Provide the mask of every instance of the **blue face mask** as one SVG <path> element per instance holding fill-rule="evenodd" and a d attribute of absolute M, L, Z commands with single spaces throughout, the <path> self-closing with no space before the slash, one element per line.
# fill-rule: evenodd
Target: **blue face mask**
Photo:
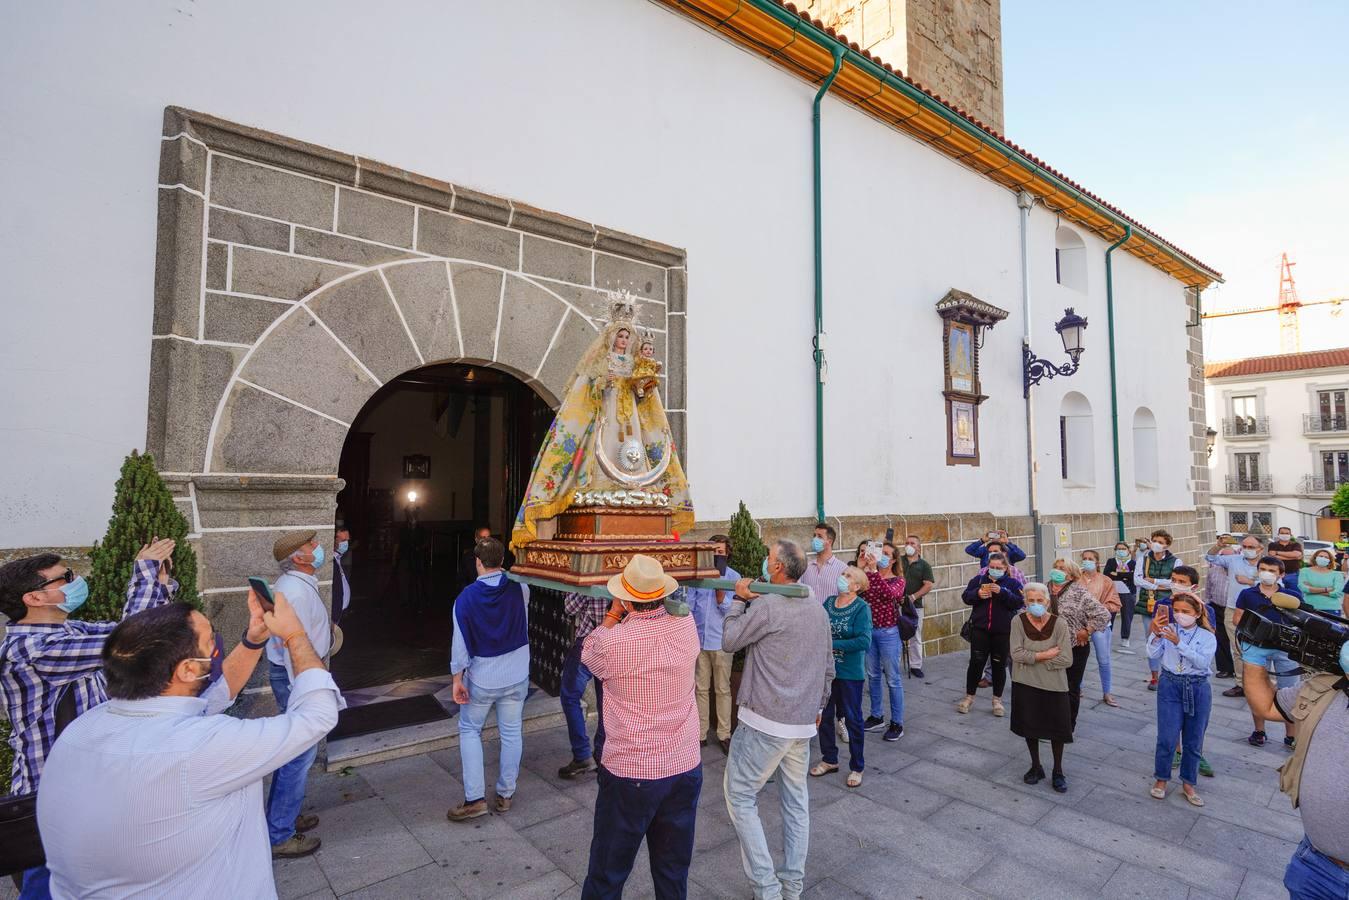
<path fill-rule="evenodd" d="M 89 591 L 85 577 L 79 576 L 69 583 L 62 585 L 60 589 L 65 599 L 56 606 L 68 614 L 72 614 L 85 604 Z"/>
<path fill-rule="evenodd" d="M 989 568 L 987 571 L 988 576 L 991 580 L 996 581 L 1000 580 L 1005 574 L 1004 570 L 997 570 Z"/>
<path fill-rule="evenodd" d="M 762 566 L 762 580 L 767 583 L 771 580 L 768 568 L 768 559 L 764 558 Z"/>
<path fill-rule="evenodd" d="M 887 555 L 882 555 L 877 561 L 878 568 L 885 569 L 889 567 L 891 563 L 891 558 Z"/>
<path fill-rule="evenodd" d="M 839 576 L 836 583 L 837 589 L 840 594 L 849 593 L 852 589 L 851 584 L 845 576 Z"/>
<path fill-rule="evenodd" d="M 349 548 L 349 541 L 343 540 L 336 545 L 336 552 L 339 554 L 345 554 Z"/>
<path fill-rule="evenodd" d="M 817 536 L 812 538 L 811 545 L 811 551 L 817 553 L 822 552 L 825 548 L 825 542 L 821 537 Z"/>
<path fill-rule="evenodd" d="M 1114 552 L 1117 558 L 1123 560 L 1128 559 L 1129 555 L 1129 551 L 1122 549 L 1118 549 Z"/>
<path fill-rule="evenodd" d="M 1032 617 L 1039 618 L 1045 615 L 1047 611 L 1047 608 L 1045 604 L 1036 602 L 1027 605 L 1027 610 Z"/>
<path fill-rule="evenodd" d="M 312 564 L 315 569 L 318 569 L 322 567 L 325 561 L 325 557 L 324 548 L 320 545 L 313 550 L 313 559 Z"/>
<path fill-rule="evenodd" d="M 1097 567 L 1097 563 L 1093 560 L 1084 560 L 1082 563 L 1082 567 L 1084 571 L 1096 571 Z"/>
<path fill-rule="evenodd" d="M 1056 584 L 1063 584 L 1067 579 L 1067 574 L 1061 570 L 1055 569 L 1050 571 L 1049 576 L 1049 580 Z"/>

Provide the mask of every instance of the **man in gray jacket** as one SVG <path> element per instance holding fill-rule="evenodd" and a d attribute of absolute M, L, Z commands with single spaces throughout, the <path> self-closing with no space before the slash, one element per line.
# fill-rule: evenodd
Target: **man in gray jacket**
<path fill-rule="evenodd" d="M 738 726 L 732 739 L 724 776 L 724 793 L 729 814 L 740 841 L 743 867 L 759 900 L 796 899 L 802 895 L 809 831 L 807 768 L 811 738 L 815 735 L 835 672 L 828 617 L 818 599 L 796 599 L 773 594 L 760 596 L 749 591 L 750 578 L 738 581 L 734 600 L 724 621 L 722 644 L 724 651 L 748 650 L 739 693 Z M 779 777 L 785 862 L 775 870 L 757 808 L 757 795 L 776 770 Z M 781 539 L 772 546 L 764 566 L 765 579 L 774 584 L 797 583 L 807 568 L 806 558 L 799 544 Z"/>

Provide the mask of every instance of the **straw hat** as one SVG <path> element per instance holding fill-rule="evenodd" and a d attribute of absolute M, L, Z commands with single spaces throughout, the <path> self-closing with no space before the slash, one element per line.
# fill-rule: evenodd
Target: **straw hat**
<path fill-rule="evenodd" d="M 608 591 L 616 598 L 637 603 L 648 603 L 663 599 L 676 591 L 680 585 L 673 577 L 666 575 L 660 562 L 652 557 L 636 553 L 631 559 L 622 573 L 612 576 L 607 584 Z"/>

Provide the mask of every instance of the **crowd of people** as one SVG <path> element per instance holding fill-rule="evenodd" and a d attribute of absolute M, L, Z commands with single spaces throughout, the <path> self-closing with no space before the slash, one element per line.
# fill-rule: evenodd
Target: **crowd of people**
<path fill-rule="evenodd" d="M 13 792 L 35 797 L 48 862 L 23 874 L 21 897 L 188 896 L 204 885 L 224 896 L 274 897 L 270 860 L 307 855 L 319 847 L 317 816 L 302 814 L 306 776 L 344 701 L 324 666 L 350 593 L 341 561 L 350 535 L 337 534 L 331 616 L 318 588 L 327 557 L 314 532 L 295 532 L 275 541 L 278 578 L 266 594 L 249 588 L 247 627 L 228 656 L 209 619 L 174 598 L 173 541 L 151 540 L 138 554 L 119 623 L 71 620 L 88 588 L 55 554 L 33 556 L 0 566 L 0 609 L 11 622 L 0 645 L 0 686 L 13 728 Z M 564 780 L 596 774 L 598 789 L 583 898 L 619 897 L 644 842 L 658 897 L 685 897 L 703 778 L 702 751 L 713 739 L 727 758 L 721 788 L 755 897 L 801 897 L 810 835 L 809 779 L 841 775 L 841 743 L 848 746 L 846 788 L 862 785 L 868 733 L 894 743 L 904 736 L 904 676 L 922 677 L 922 606 L 937 582 L 918 537 L 863 541 L 851 563 L 835 555 L 836 530 L 821 522 L 806 545 L 776 539 L 754 578 L 733 570 L 730 537 L 713 535 L 722 586 L 681 588 L 654 558 L 638 554 L 608 581 L 604 597 L 576 591 L 563 601 L 576 635 L 562 667 L 561 693 L 572 757 L 557 773 Z M 1065 753 L 1077 729 L 1085 675 L 1095 652 L 1104 704 L 1113 708 L 1111 653 L 1132 654 L 1132 618 L 1142 615 L 1150 690 L 1156 692 L 1156 750 L 1149 794 L 1163 800 L 1177 771 L 1184 801 L 1201 808 L 1198 778 L 1215 774 L 1202 755 L 1215 678 L 1233 680 L 1225 695 L 1247 699 L 1253 723 L 1250 744 L 1265 744 L 1267 721 L 1282 721 L 1289 757 L 1280 784 L 1302 813 L 1307 835 L 1287 870 L 1292 896 L 1342 896 L 1349 887 L 1346 755 L 1348 681 L 1338 673 L 1305 672 L 1287 653 L 1241 641 L 1236 630 L 1245 615 L 1280 623 L 1289 604 L 1345 615 L 1348 560 L 1320 549 L 1307 561 L 1288 530 L 1267 546 L 1259 535 L 1221 536 L 1205 555 L 1207 578 L 1173 554 L 1170 534 L 1160 529 L 1133 543 L 1118 543 L 1105 563 L 1094 549 L 1055 559 L 1040 582 L 1019 570 L 1027 555 L 1002 532 L 991 532 L 965 549 L 980 565 L 959 596 L 969 611 L 961 633 L 970 646 L 961 716 L 973 713 L 980 689 L 991 688 L 991 711 L 1025 742 L 1030 763 L 1023 782 L 1069 792 Z M 451 660 L 465 798 L 446 815 L 454 824 L 512 810 L 520 768 L 530 660 L 527 586 L 507 577 L 507 549 L 495 537 L 478 536 L 471 552 L 475 576 L 454 601 Z M 264 655 L 278 715 L 250 720 L 224 715 Z M 783 858 L 775 862 L 757 804 L 768 782 L 778 785 Z M 482 727 L 495 711 L 500 758 L 490 804 L 484 773 Z M 591 738 L 584 698 L 592 690 L 598 728 Z M 734 696 L 730 678 L 737 653 L 744 663 Z M 1349 643 L 1339 664 L 1349 670 Z"/>

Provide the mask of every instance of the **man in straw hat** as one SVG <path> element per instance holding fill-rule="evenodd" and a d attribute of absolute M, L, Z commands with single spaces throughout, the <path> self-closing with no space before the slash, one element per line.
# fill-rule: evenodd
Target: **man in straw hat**
<path fill-rule="evenodd" d="M 288 599 L 318 657 L 324 659 L 331 650 L 332 628 L 328 612 L 320 593 L 316 572 L 324 565 L 325 554 L 314 529 L 285 534 L 274 543 L 273 554 L 281 574 L 272 588 Z M 320 847 L 320 838 L 305 833 L 318 826 L 317 815 L 300 813 L 305 795 L 307 774 L 316 757 L 318 747 L 316 743 L 274 773 L 266 804 L 266 815 L 273 858 L 292 858 L 310 855 Z M 280 712 L 286 712 L 295 676 L 295 668 L 289 648 L 274 636 L 267 644 L 266 653 L 269 665 L 269 681 Z"/>
<path fill-rule="evenodd" d="M 679 586 L 656 559 L 638 553 L 606 586 L 614 598 L 601 626 L 590 633 L 582 648 L 582 663 L 603 685 L 606 741 L 598 775 L 598 791 L 588 871 L 582 898 L 619 898 L 644 837 L 647 843 L 653 884 L 658 898 L 685 897 L 694 841 L 695 816 L 702 783 L 694 671 L 700 648 L 696 624 L 691 616 L 671 616 L 663 603 Z"/>

